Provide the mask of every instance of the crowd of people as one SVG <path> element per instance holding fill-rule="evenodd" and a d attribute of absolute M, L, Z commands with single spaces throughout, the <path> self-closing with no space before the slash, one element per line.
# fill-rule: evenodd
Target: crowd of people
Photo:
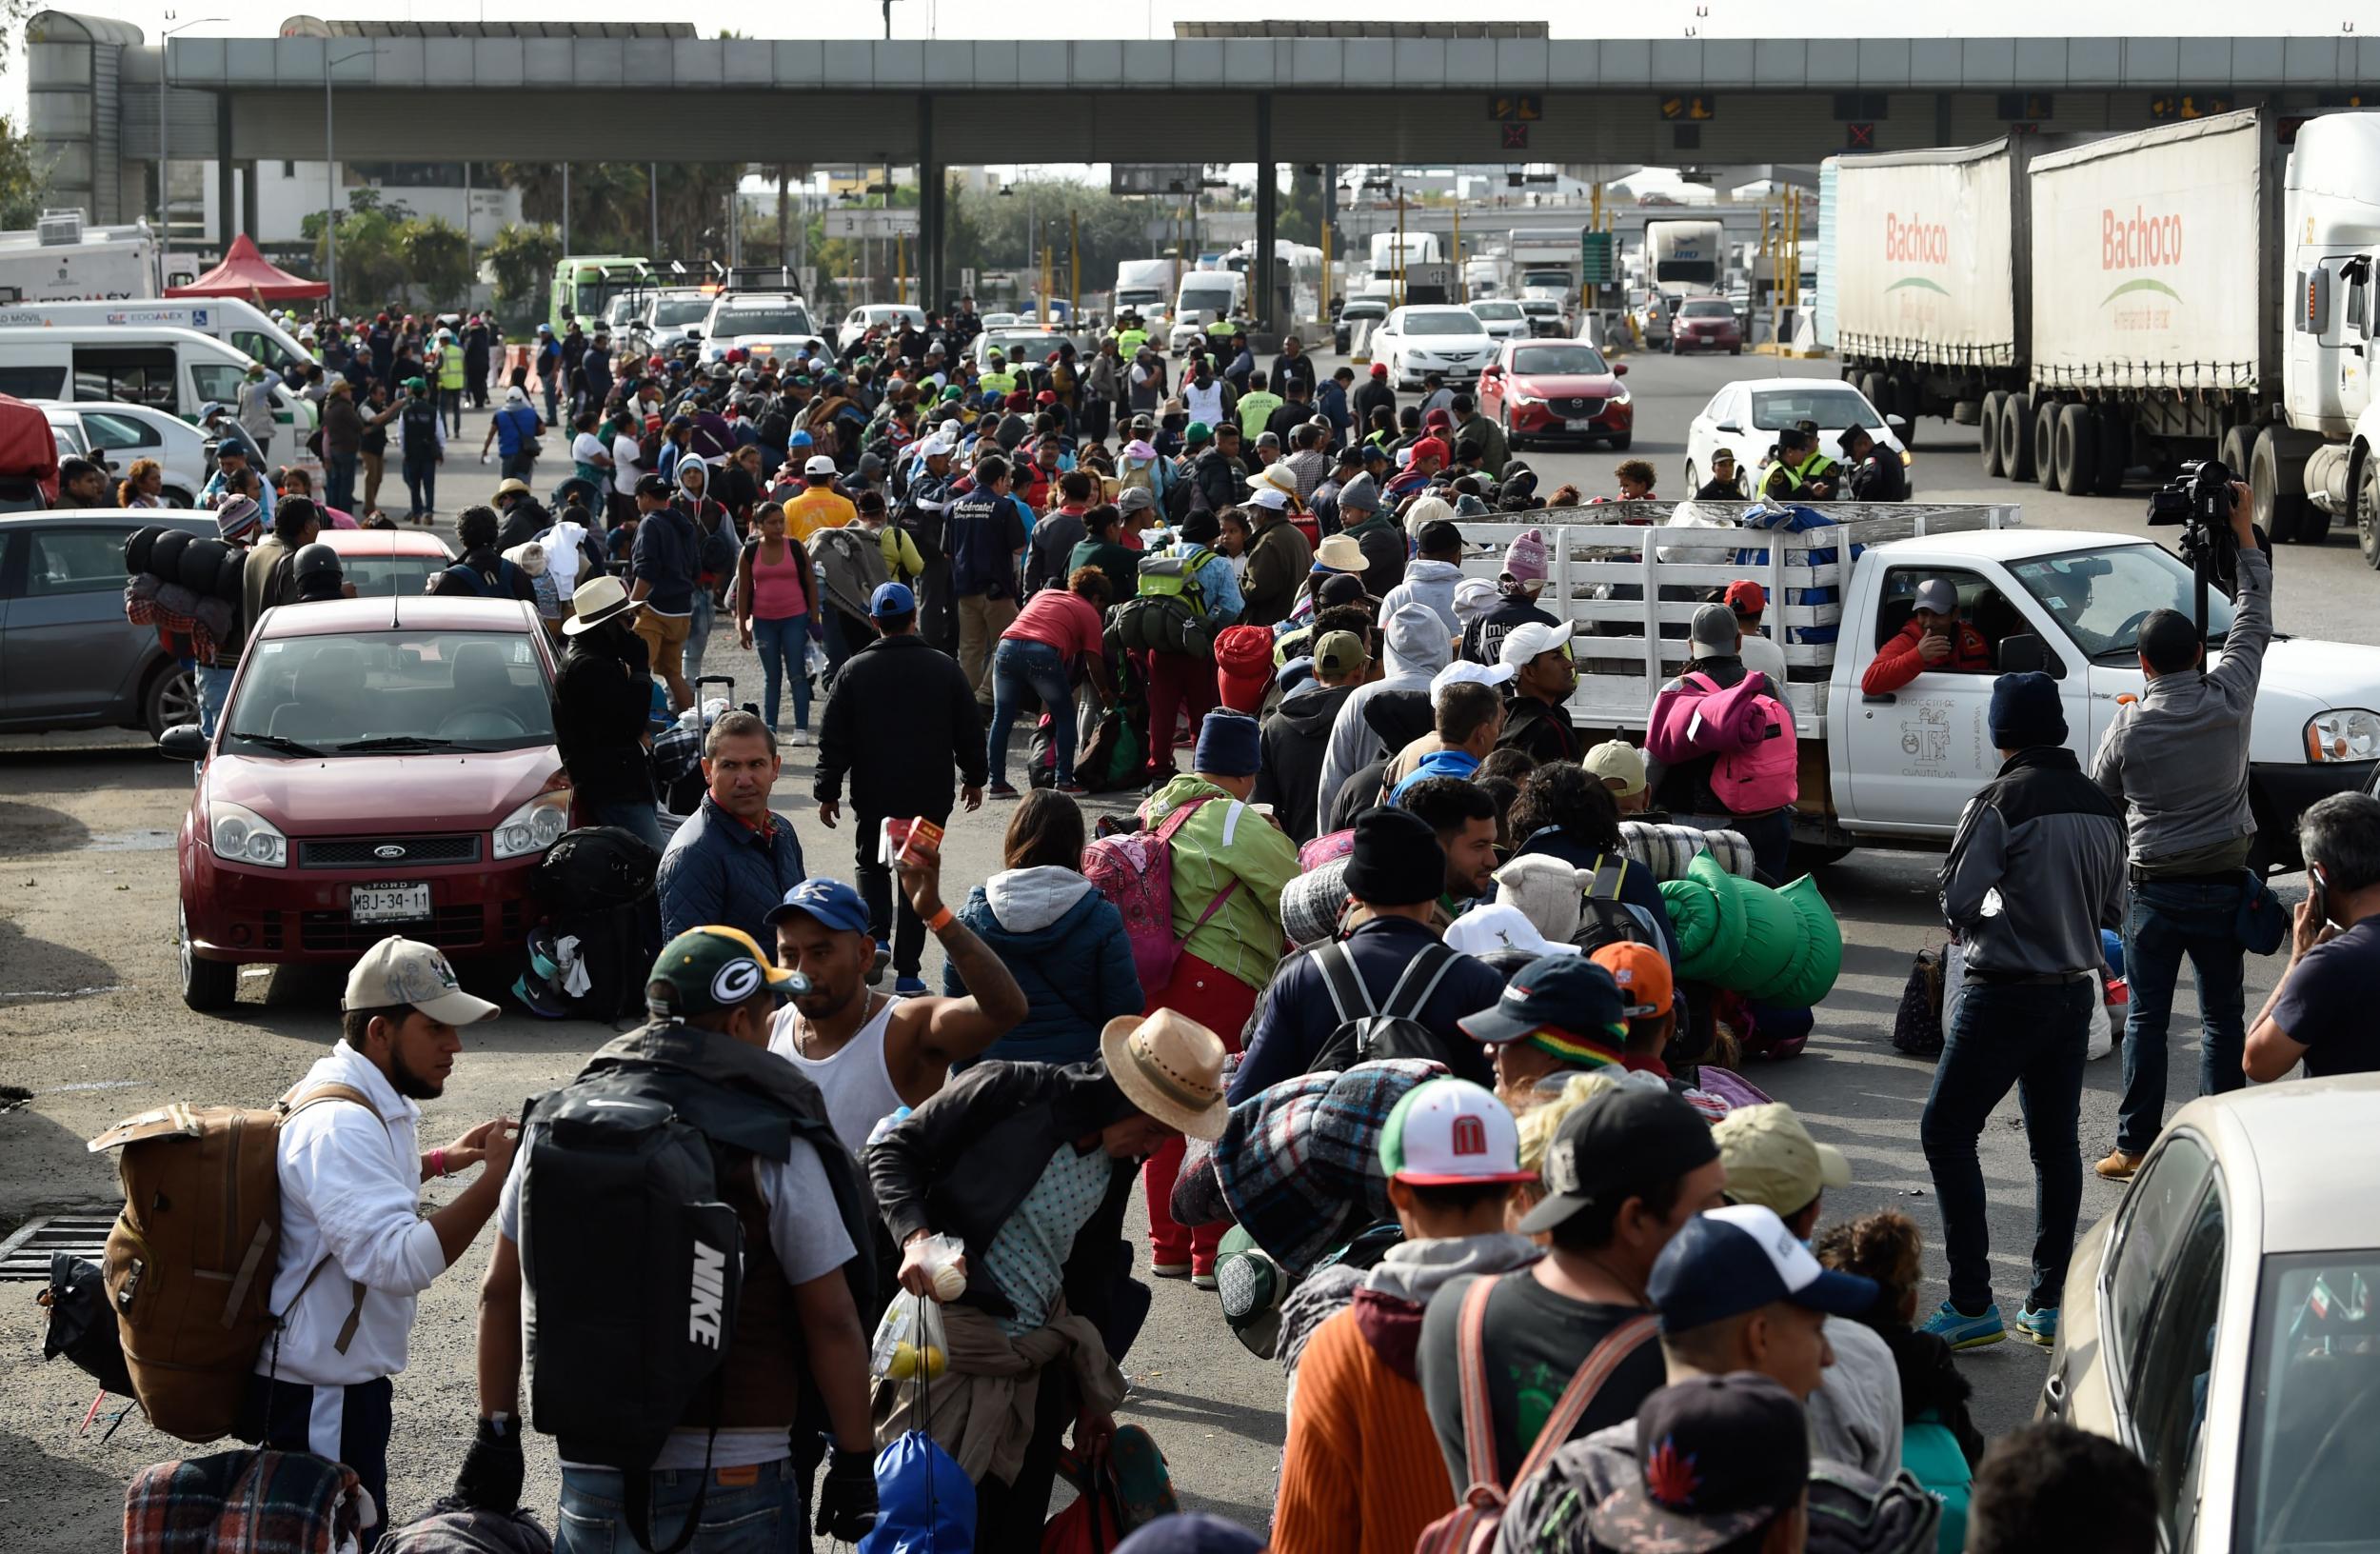
<path fill-rule="evenodd" d="M 585 819 L 632 831 L 659 853 L 649 1019 L 529 1112 L 421 1152 L 410 1121 L 442 1088 L 484 1005 L 426 945 L 384 941 L 348 982 L 342 1041 L 306 1083 L 349 1085 L 371 1105 L 313 1106 L 284 1134 L 286 1339 L 257 1385 L 276 1439 L 350 1464 L 384 1510 L 392 1394 L 418 1295 L 495 1219 L 479 1320 L 478 1424 L 455 1487 L 466 1505 L 512 1511 L 526 1472 L 522 1397 L 619 1313 L 595 1250 L 565 1245 L 595 1187 L 574 1106 L 659 1096 L 704 1140 L 743 1241 L 740 1309 L 710 1345 L 717 1370 L 623 1458 L 606 1403 L 583 1391 L 585 1421 L 536 1409 L 565 1465 L 557 1548 L 612 1548 L 616 1532 L 720 1550 L 854 1538 L 880 1509 L 874 1449 L 922 1430 L 973 1484 L 979 1548 L 1040 1549 L 1062 1455 L 1110 1440 L 1149 1296 L 1135 1272 L 1218 1292 L 1215 1325 L 1283 1365 L 1289 1424 L 1271 1525 L 1240 1533 L 1292 1554 L 1393 1554 L 1458 1546 L 1536 1551 L 2153 1549 L 2161 1512 L 2145 1467 L 2119 1445 L 2052 1424 L 1984 1443 L 1952 1355 L 2000 1338 L 1975 1143 L 1992 1106 L 2019 1086 L 2037 1172 L 2037 1237 L 2018 1332 L 2052 1342 L 2079 1205 L 2078 1094 L 2102 928 L 2123 927 L 2133 993 L 2123 1122 L 2101 1176 L 2132 1171 L 2165 1114 L 2163 1043 L 2180 958 L 2198 968 L 2209 1088 L 2380 1065 L 2349 1024 L 2374 966 L 2366 922 L 2380 904 L 2380 804 L 2327 800 L 2305 822 L 2317 881 L 2282 988 L 2247 1028 L 2231 925 L 2251 838 L 2244 737 L 2270 621 L 2270 567 L 2245 535 L 2233 636 L 2213 674 L 2187 620 L 2159 611 L 2140 640 L 2150 685 L 2085 770 L 2047 675 L 2000 676 L 1989 725 L 2006 765 L 1968 809 L 1941 875 L 1941 908 L 1968 956 L 1922 1129 L 1951 1274 L 1947 1301 L 1925 1312 L 1918 1224 L 1897 1211 L 1828 1219 L 1851 1163 L 1734 1071 L 1723 999 L 1685 976 L 1646 837 L 1679 829 L 1782 884 L 1795 797 L 1698 734 L 1586 743 L 1570 719 L 1575 636 L 1534 527 L 1474 577 L 1461 522 L 1556 507 L 1459 390 L 1400 415 L 1385 384 L 1319 374 L 1291 340 L 1267 372 L 1232 338 L 1196 341 L 1178 381 L 1128 318 L 1086 360 L 976 354 L 965 305 L 808 360 L 615 359 L 607 336 L 541 343 L 529 363 L 546 415 L 514 384 L 502 510 L 468 509 L 455 590 L 537 596 L 510 548 L 566 534 L 590 568 L 549 616 L 567 648 L 556 691 L 557 738 Z M 1699 606 L 1669 704 L 1784 688 L 1759 584 L 1740 579 Z M 700 807 L 664 841 L 645 747 L 655 681 L 704 727 Z M 786 745 L 807 737 L 811 643 L 822 686 L 810 796 L 819 825 L 852 837 L 852 869 L 819 871 L 771 801 Z M 936 1299 L 950 1381 L 927 1390 L 872 1362 L 864 1329 L 885 1300 Z M 719 609 L 769 666 L 761 708 L 696 708 L 692 685 Z M 948 902 L 936 837 L 983 805 L 1007 806 L 1000 870 Z M 1954 593 L 1931 582 L 1881 676 L 1966 662 Z M 285 488 L 248 575 L 268 591 L 325 511 Z M 343 364 L 380 392 L 408 342 L 381 318 Z M 541 502 L 536 445 L 567 398 L 573 470 Z M 423 1181 L 477 1166 L 472 1185 L 426 1220 L 413 1207 Z M 263 507 L 235 489 L 215 510 L 228 536 L 258 528 Z M 1279 1330 L 1260 1340 L 1242 1319 L 1262 1284 Z M 1621 466 L 1616 497 L 1650 495 L 1650 470 Z M 1095 826 L 1082 799 L 1125 794 Z"/>

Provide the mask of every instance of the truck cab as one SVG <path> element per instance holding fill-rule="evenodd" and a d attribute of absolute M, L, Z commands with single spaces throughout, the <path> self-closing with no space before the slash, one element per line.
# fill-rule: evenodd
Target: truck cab
<path fill-rule="evenodd" d="M 1995 674 L 2039 668 L 2059 682 L 2073 748 L 2087 769 L 2123 701 L 2142 693 L 2137 628 L 2152 608 L 2192 608 L 2193 577 L 2186 563 L 2143 536 L 2025 528 L 2015 508 L 1822 505 L 1798 510 L 1837 520 L 1803 532 L 1738 528 L 1711 504 L 1612 503 L 1594 509 L 1600 524 L 1554 528 L 1533 513 L 1549 545 L 1549 584 L 1539 607 L 1576 622 L 1573 721 L 1588 743 L 1617 736 L 1640 743 L 1654 696 L 1684 666 L 1687 624 L 1709 592 L 1739 577 L 1762 583 L 1771 602 L 1763 626 L 1783 651 L 1801 757 L 1795 841 L 1821 860 L 1868 845 L 1936 849 L 1949 843 L 1968 801 L 2001 767 L 1987 723 Z M 2265 656 L 2251 737 L 2250 787 L 2259 831 L 2255 867 L 2295 867 L 2297 817 L 2320 797 L 2369 788 L 2380 758 L 2380 648 L 2275 636 Z M 1958 591 L 1960 617 L 1984 636 L 1994 667 L 1987 671 L 1925 670 L 1894 692 L 1870 696 L 1860 685 L 1870 666 L 1910 619 L 1918 585 L 1939 578 Z M 1518 524 L 1465 522 L 1466 573 L 1492 578 Z M 2211 663 L 2232 621 L 2230 600 L 2210 588 Z"/>
<path fill-rule="evenodd" d="M 2248 477 L 2259 499 L 2259 513 L 2276 538 L 2318 538 L 2331 518 L 2352 518 L 2366 558 L 2380 567 L 2380 401 L 2372 394 L 2371 376 L 2380 359 L 2380 190 L 2371 172 L 2380 154 L 2380 113 L 2343 113 L 2312 119 L 2299 127 L 2287 168 L 2284 222 L 2293 301 L 2283 363 L 2283 425 L 2269 428 L 2254 446 Z"/>

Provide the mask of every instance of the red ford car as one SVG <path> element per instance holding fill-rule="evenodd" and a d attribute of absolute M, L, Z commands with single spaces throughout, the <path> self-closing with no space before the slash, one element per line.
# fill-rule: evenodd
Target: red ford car
<path fill-rule="evenodd" d="M 1743 345 L 1743 329 L 1733 304 L 1722 296 L 1686 299 L 1674 318 L 1670 346 L 1672 355 L 1699 350 L 1715 351 L 1723 349 L 1740 356 Z"/>
<path fill-rule="evenodd" d="M 396 594 L 272 608 L 250 634 L 211 747 L 189 724 L 160 741 L 165 753 L 207 762 L 178 839 L 182 995 L 194 1010 L 229 1006 L 242 963 L 348 964 L 387 933 L 402 933 L 460 956 L 501 954 L 521 946 L 536 916 L 526 887 L 530 871 L 567 827 L 571 796 L 557 749 L 551 709 L 555 664 L 534 611 L 522 602 Z"/>
<path fill-rule="evenodd" d="M 1582 341 L 1504 341 L 1497 356 L 1483 369 L 1476 390 L 1479 411 L 1497 420 L 1513 451 L 1528 443 L 1630 448 L 1633 436 L 1633 402 L 1629 390 L 1617 380 L 1628 371 L 1627 365 L 1608 363 L 1597 349 Z"/>

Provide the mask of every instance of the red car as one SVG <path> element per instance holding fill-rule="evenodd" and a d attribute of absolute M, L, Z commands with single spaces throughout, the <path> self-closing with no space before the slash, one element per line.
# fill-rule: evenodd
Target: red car
<path fill-rule="evenodd" d="M 1676 355 L 1696 350 L 1726 350 L 1731 354 L 1741 355 L 1744 334 L 1733 304 L 1723 297 L 1704 297 L 1685 300 L 1673 318 L 1669 351 Z"/>
<path fill-rule="evenodd" d="M 571 795 L 556 746 L 551 704 L 556 667 L 533 608 L 520 602 L 396 594 L 272 608 L 250 633 L 211 747 L 191 725 L 168 732 L 162 751 L 206 763 L 178 839 L 182 996 L 194 1010 L 229 1006 L 242 963 L 348 964 L 387 933 L 403 933 L 458 956 L 500 954 L 521 946 L 536 916 L 526 889 L 529 873 L 568 826 Z"/>
<path fill-rule="evenodd" d="M 1517 452 L 1525 443 L 1568 443 L 1588 448 L 1601 443 L 1618 450 L 1630 448 L 1633 436 L 1633 402 L 1629 390 L 1617 381 L 1628 371 L 1627 365 L 1608 363 L 1597 348 L 1581 341 L 1504 341 L 1497 357 L 1483 369 L 1476 389 L 1479 411 L 1497 420 L 1510 448 Z"/>

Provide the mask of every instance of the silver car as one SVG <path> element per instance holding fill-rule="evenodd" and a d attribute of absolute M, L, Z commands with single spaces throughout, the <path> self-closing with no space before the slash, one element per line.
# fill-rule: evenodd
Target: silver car
<path fill-rule="evenodd" d="M 124 547 L 127 537 L 147 524 L 179 528 L 208 537 L 216 532 L 209 514 L 171 510 L 57 509 L 0 516 L 0 729 L 16 732 L 115 727 L 145 729 L 153 737 L 174 725 L 197 720 L 194 676 L 163 650 L 155 628 L 132 625 L 126 617 Z"/>
<path fill-rule="evenodd" d="M 2371 1470 L 2374 1439 L 2380 1438 L 2380 1073 L 2262 1086 L 2188 1103 L 2155 1142 L 2118 1207 L 2078 1243 L 2066 1284 L 2058 1333 L 2038 1412 L 2125 1443 L 2150 1465 L 2158 1491 L 2166 1549 L 2200 1553 L 2380 1549 L 2380 1475 Z"/>

